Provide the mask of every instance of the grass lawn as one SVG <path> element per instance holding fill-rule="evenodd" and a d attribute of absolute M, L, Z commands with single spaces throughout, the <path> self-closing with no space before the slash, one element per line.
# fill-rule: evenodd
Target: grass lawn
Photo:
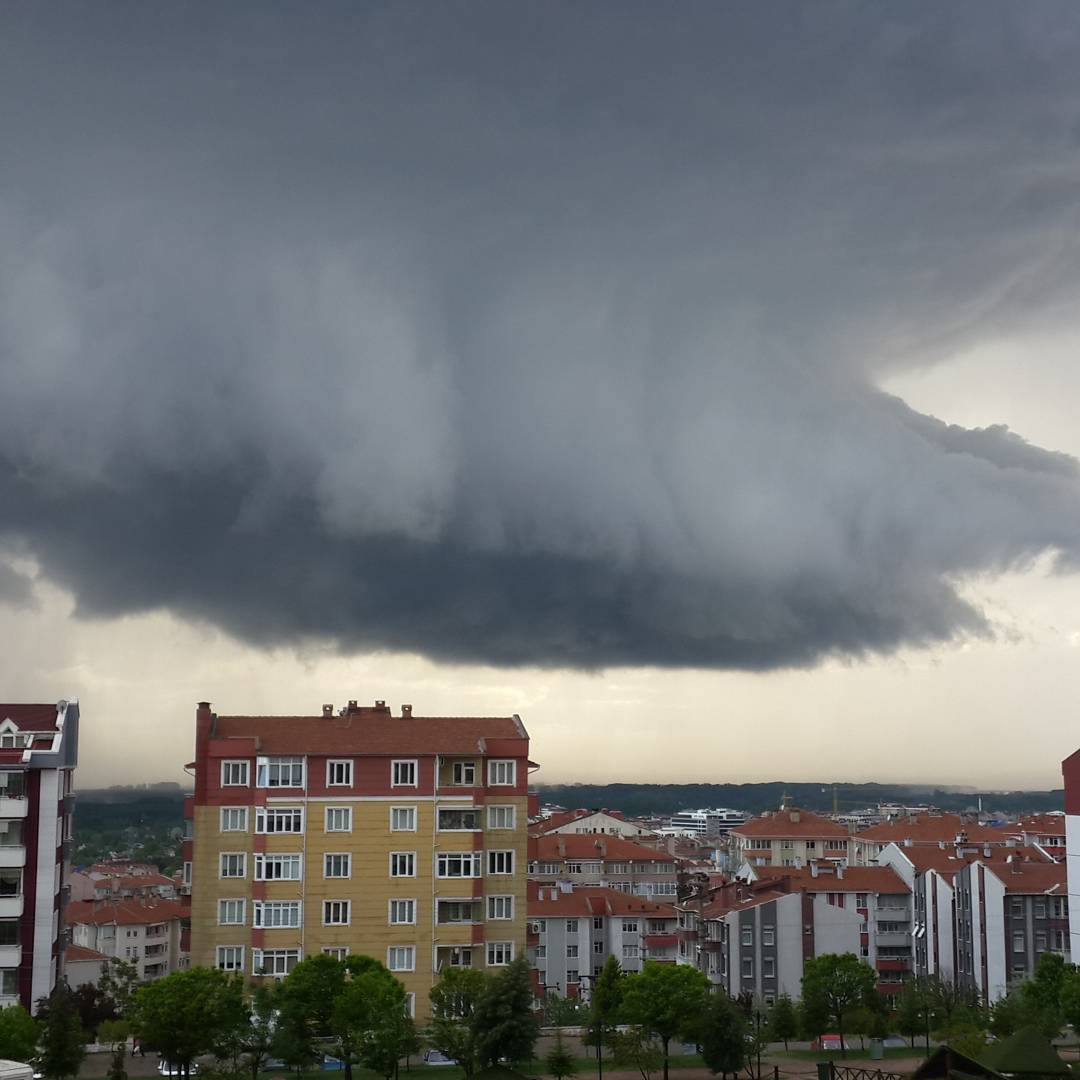
<path fill-rule="evenodd" d="M 771 1049 L 768 1054 L 769 1059 L 785 1058 L 794 1060 L 813 1061 L 833 1061 L 839 1064 L 844 1060 L 839 1050 L 791 1050 L 786 1052 L 781 1049 Z M 921 1044 L 914 1047 L 884 1047 L 884 1059 L 908 1059 L 925 1057 L 925 1047 Z M 870 1049 L 868 1044 L 865 1050 L 861 1050 L 856 1046 L 847 1048 L 846 1055 L 848 1059 L 865 1059 L 869 1057 Z M 932 1043 L 931 1050 L 937 1047 Z"/>

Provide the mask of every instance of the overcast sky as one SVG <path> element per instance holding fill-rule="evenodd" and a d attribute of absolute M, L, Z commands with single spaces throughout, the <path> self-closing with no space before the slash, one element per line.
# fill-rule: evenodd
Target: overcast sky
<path fill-rule="evenodd" d="M 1004 786 L 1055 785 L 1059 759 L 1080 745 L 1080 433 L 1077 429 L 1080 257 L 1080 12 L 1071 0 L 874 3 L 397 3 L 384 4 L 6 4 L 0 20 L 0 698 L 82 698 L 83 783 L 176 777 L 191 753 L 194 701 L 209 697 L 221 712 L 306 711 L 349 698 L 412 702 L 417 713 L 522 713 L 547 780 L 925 779 Z"/>

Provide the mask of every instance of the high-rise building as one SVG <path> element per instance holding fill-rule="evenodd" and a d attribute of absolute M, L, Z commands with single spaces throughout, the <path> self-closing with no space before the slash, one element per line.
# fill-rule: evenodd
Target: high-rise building
<path fill-rule="evenodd" d="M 185 870 L 191 883 L 191 963 L 245 972 L 250 976 L 283 976 L 303 957 L 321 953 L 369 955 L 381 961 L 402 980 L 418 1015 L 427 1015 L 429 990 L 447 964 L 497 969 L 525 950 L 529 739 L 519 717 L 419 717 L 405 704 L 396 717 L 382 700 L 363 708 L 353 701 L 337 712 L 328 704 L 315 716 L 218 716 L 200 702 L 196 720 L 195 791 L 189 811 L 193 826 Z"/>
<path fill-rule="evenodd" d="M 71 831 L 73 771 L 77 763 L 79 703 L 62 700 L 55 704 L 0 704 L 0 1008 L 19 1003 L 31 1011 L 38 1000 L 51 994 L 62 966 L 63 940 L 63 908 Z"/>

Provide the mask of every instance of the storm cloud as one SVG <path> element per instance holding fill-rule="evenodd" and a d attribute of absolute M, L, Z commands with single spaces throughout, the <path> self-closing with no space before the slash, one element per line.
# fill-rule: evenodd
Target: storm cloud
<path fill-rule="evenodd" d="M 1073 3 L 978 3 L 317 5 L 8 5 L 0 16 L 0 540 L 72 591 L 88 615 L 167 609 L 265 645 L 325 639 L 347 650 L 402 649 L 450 660 L 589 667 L 637 663 L 759 669 L 921 646 L 994 630 L 962 592 L 965 582 L 1053 555 L 1064 569 L 1080 558 L 1080 471 L 1072 458 L 1030 444 L 992 417 L 975 431 L 920 414 L 879 387 L 897 369 L 940 362 L 997 336 L 1073 326 L 1080 265 L 1076 216 L 1080 189 L 1080 14 Z"/>

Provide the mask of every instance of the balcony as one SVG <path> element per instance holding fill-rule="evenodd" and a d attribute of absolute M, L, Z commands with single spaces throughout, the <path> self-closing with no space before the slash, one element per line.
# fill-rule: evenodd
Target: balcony
<path fill-rule="evenodd" d="M 874 934 L 874 939 L 879 949 L 893 947 L 909 945 L 911 941 L 911 935 L 910 930 L 904 930 L 900 931 L 879 931 Z"/>
<path fill-rule="evenodd" d="M 876 969 L 880 972 L 905 972 L 911 970 L 911 958 L 883 958 L 879 957 L 876 961 Z"/>
<path fill-rule="evenodd" d="M 24 896 L 20 893 L 15 895 L 0 896 L 0 918 L 17 918 L 22 916 L 24 908 Z"/>
<path fill-rule="evenodd" d="M 674 932 L 662 933 L 646 934 L 644 939 L 647 949 L 674 947 L 678 942 L 678 934 Z"/>
<path fill-rule="evenodd" d="M 25 819 L 28 812 L 28 799 L 6 795 L 2 795 L 0 799 L 0 819 Z"/>
<path fill-rule="evenodd" d="M 22 957 L 22 950 L 20 945 L 0 945 L 0 969 L 9 969 L 19 967 Z"/>
<path fill-rule="evenodd" d="M 20 845 L 0 845 L 0 868 L 20 868 L 24 866 L 26 862 L 26 851 L 24 847 Z"/>

